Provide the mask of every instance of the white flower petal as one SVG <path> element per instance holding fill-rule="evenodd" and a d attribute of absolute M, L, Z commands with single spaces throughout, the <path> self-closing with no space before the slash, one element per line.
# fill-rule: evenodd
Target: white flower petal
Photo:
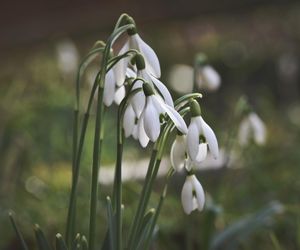
<path fill-rule="evenodd" d="M 188 133 L 187 132 L 187 127 L 184 120 L 178 112 L 172 107 L 164 103 L 162 99 L 161 98 L 157 96 L 153 96 L 153 100 L 155 107 L 160 108 L 159 113 L 162 110 L 167 113 L 167 114 L 173 122 L 177 129 L 184 134 Z"/>
<path fill-rule="evenodd" d="M 170 118 L 174 123 L 178 130 L 184 134 L 187 134 L 187 128 L 186 124 L 184 120 L 178 112 L 173 108 L 167 105 L 165 105 L 165 110 Z"/>
<path fill-rule="evenodd" d="M 266 128 L 263 122 L 258 116 L 257 114 L 252 112 L 249 116 L 249 120 L 251 123 L 253 130 L 253 134 L 255 142 L 259 145 L 261 145 L 265 144 L 266 140 Z"/>
<path fill-rule="evenodd" d="M 192 160 L 195 160 L 197 156 L 199 148 L 198 146 L 199 144 L 199 131 L 197 126 L 194 120 L 191 120 L 191 122 L 188 128 L 187 137 L 187 148 L 188 154 Z"/>
<path fill-rule="evenodd" d="M 138 140 L 139 139 L 139 135 L 138 126 L 139 125 L 135 124 L 132 131 L 132 135 L 135 140 Z"/>
<path fill-rule="evenodd" d="M 137 73 L 133 70 L 129 68 L 127 68 L 126 71 L 126 76 L 130 78 L 136 78 L 137 77 Z"/>
<path fill-rule="evenodd" d="M 114 98 L 114 100 L 117 105 L 121 105 L 120 104 L 124 98 L 126 94 L 125 86 L 124 85 L 120 87 L 116 90 Z"/>
<path fill-rule="evenodd" d="M 198 164 L 205 160 L 207 155 L 207 143 L 200 143 L 198 147 L 198 153 L 195 160 L 197 164 Z"/>
<path fill-rule="evenodd" d="M 208 90 L 211 91 L 218 89 L 220 87 L 221 81 L 220 75 L 218 73 L 215 69 L 208 65 L 207 65 L 202 68 L 202 72 L 204 80 L 204 83 L 203 88 Z"/>
<path fill-rule="evenodd" d="M 137 117 L 139 118 L 145 106 L 145 100 L 146 98 L 143 92 L 144 91 L 140 91 L 134 95 L 131 99 L 131 101 L 132 105 Z M 142 81 L 137 81 L 134 85 L 132 89 L 134 89 L 133 90 L 137 88 L 142 87 Z"/>
<path fill-rule="evenodd" d="M 205 196 L 204 191 L 202 187 L 202 186 L 198 180 L 195 175 L 190 176 L 193 188 L 196 194 L 196 198 L 198 206 L 198 210 L 201 211 L 202 211 L 205 203 Z"/>
<path fill-rule="evenodd" d="M 149 139 L 145 131 L 144 126 L 144 114 L 142 113 L 138 121 L 137 127 L 138 133 L 138 138 L 141 145 L 141 146 L 145 148 L 148 145 Z"/>
<path fill-rule="evenodd" d="M 161 76 L 160 65 L 158 58 L 156 54 L 152 48 L 142 40 L 140 36 L 138 34 L 134 34 L 136 35 L 132 36 L 132 39 L 135 40 L 138 46 L 138 50 L 141 52 L 144 57 L 147 71 L 153 75 L 154 76 L 158 78 Z"/>
<path fill-rule="evenodd" d="M 186 136 L 182 135 L 177 135 L 172 145 L 171 150 L 170 156 L 171 164 L 176 171 L 180 171 L 185 165 L 186 161 L 186 154 L 185 150 L 186 146 Z"/>
<path fill-rule="evenodd" d="M 132 133 L 135 125 L 135 119 L 136 117 L 133 109 L 131 105 L 129 104 L 126 108 L 124 115 L 123 121 L 123 125 L 125 136 L 125 137 L 129 137 Z"/>
<path fill-rule="evenodd" d="M 126 68 L 127 70 L 129 60 L 127 56 L 126 58 L 123 58 L 116 63 L 113 67 L 112 69 L 113 69 L 114 74 L 117 86 L 119 86 L 123 85 L 125 80 L 126 74 Z M 118 55 L 122 55 L 123 54 L 127 51 L 128 51 L 128 44 L 126 43 L 120 51 Z"/>
<path fill-rule="evenodd" d="M 151 75 L 151 79 L 154 84 L 157 88 L 163 97 L 166 104 L 167 104 L 172 107 L 174 107 L 174 105 L 172 97 L 169 91 L 165 85 L 159 80 L 152 76 Z"/>
<path fill-rule="evenodd" d="M 108 71 L 105 77 L 104 91 L 103 96 L 103 101 L 106 106 L 110 106 L 112 103 L 114 99 L 115 91 L 115 80 L 114 75 L 112 70 Z"/>
<path fill-rule="evenodd" d="M 219 151 L 217 139 L 213 131 L 208 124 L 204 121 L 202 117 L 199 118 L 201 118 L 201 122 L 202 126 L 203 134 L 207 142 L 209 149 L 212 154 L 214 158 L 216 158 L 218 157 Z"/>
<path fill-rule="evenodd" d="M 194 207 L 193 200 L 193 186 L 192 181 L 190 176 L 187 176 L 184 184 L 182 189 L 181 196 L 182 205 L 185 213 L 188 214 L 189 214 L 193 211 Z"/>
<path fill-rule="evenodd" d="M 191 171 L 194 163 L 190 158 L 191 157 L 187 157 L 187 159 L 185 161 L 185 167 L 187 171 Z"/>
<path fill-rule="evenodd" d="M 152 142 L 155 142 L 157 139 L 160 133 L 160 125 L 159 114 L 153 104 L 152 97 L 154 96 L 148 96 L 147 98 L 147 102 L 146 107 L 144 113 L 144 124 L 145 132 Z"/>

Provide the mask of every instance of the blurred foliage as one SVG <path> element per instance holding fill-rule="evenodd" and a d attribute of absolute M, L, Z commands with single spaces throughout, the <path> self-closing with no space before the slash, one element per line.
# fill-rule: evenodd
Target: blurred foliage
<path fill-rule="evenodd" d="M 300 156 L 299 152 L 300 142 L 299 64 L 300 60 L 299 41 L 300 6 L 292 5 L 284 9 L 263 8 L 252 11 L 246 14 L 212 16 L 198 20 L 181 20 L 163 23 L 161 27 L 143 30 L 146 38 L 159 55 L 164 72 L 169 71 L 165 66 L 181 62 L 192 65 L 196 53 L 200 51 L 206 52 L 211 64 L 219 71 L 222 78 L 222 88 L 216 93 L 205 93 L 202 103 L 204 107 L 204 114 L 216 130 L 221 147 L 226 143 L 227 133 L 238 126 L 238 122 L 232 119 L 232 112 L 239 97 L 244 94 L 248 96 L 250 102 L 266 123 L 268 130 L 268 143 L 262 147 L 251 145 L 241 151 L 234 140 L 235 163 L 228 168 L 198 172 L 198 176 L 204 188 L 212 199 L 211 203 L 219 209 L 212 224 L 206 224 L 211 215 L 210 207 L 203 213 L 194 213 L 190 216 L 184 215 L 180 201 L 180 194 L 184 179 L 180 174 L 176 175 L 171 182 L 168 195 L 159 220 L 154 249 L 203 249 L 209 245 L 207 241 L 208 230 L 212 231 L 211 239 L 235 223 L 255 214 L 272 201 L 278 200 L 285 206 L 284 212 L 275 216 L 238 242 L 237 249 L 300 249 L 300 243 Z M 10 208 L 16 212 L 17 221 L 31 249 L 33 249 L 33 224 L 38 222 L 53 245 L 56 231 L 64 233 L 64 227 L 69 195 L 71 174 L 71 157 L 72 113 L 74 86 L 74 76 L 64 74 L 58 69 L 54 45 L 45 44 L 33 51 L 16 53 L 2 63 L 0 71 L 0 169 L 0 249 L 19 249 L 19 244 L 9 223 L 7 213 Z M 90 188 L 90 160 L 93 131 L 93 122 L 91 122 L 88 131 L 79 184 L 78 214 L 80 219 L 79 229 L 87 233 L 88 223 L 87 219 L 88 209 L 86 195 Z M 124 185 L 125 229 L 130 225 L 140 188 L 139 183 L 130 182 Z M 114 116 L 106 114 L 107 121 L 104 144 L 103 164 L 113 163 L 115 157 Z M 100 192 L 99 220 L 99 237 L 104 237 L 106 220 L 105 194 L 110 192 L 111 187 L 103 187 Z M 76 42 L 82 55 L 94 41 L 94 34 L 89 38 L 79 38 Z M 136 143 L 130 140 L 126 154 L 131 154 L 134 158 L 146 156 L 147 152 L 135 150 Z M 155 207 L 162 188 L 162 181 L 158 180 L 151 204 Z M 87 82 L 82 88 L 88 88 Z M 112 115 L 117 110 L 113 107 Z"/>

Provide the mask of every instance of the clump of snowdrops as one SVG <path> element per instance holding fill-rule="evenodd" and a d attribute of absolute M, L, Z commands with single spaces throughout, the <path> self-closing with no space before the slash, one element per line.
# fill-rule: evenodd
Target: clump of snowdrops
<path fill-rule="evenodd" d="M 74 114 L 73 141 L 72 184 L 65 233 L 56 235 L 56 249 L 88 249 L 93 250 L 100 245 L 105 249 L 149 249 L 153 236 L 154 231 L 164 199 L 167 193 L 168 180 L 178 171 L 185 171 L 186 179 L 182 189 L 181 196 L 182 206 L 185 213 L 189 214 L 194 210 L 203 210 L 205 202 L 205 193 L 192 168 L 202 165 L 209 152 L 213 157 L 218 158 L 219 150 L 218 144 L 215 134 L 211 128 L 205 121 L 202 115 L 199 101 L 202 96 L 199 92 L 187 94 L 174 101 L 167 87 L 159 79 L 161 75 L 160 63 L 154 50 L 140 38 L 134 19 L 126 14 L 122 14 L 118 20 L 112 33 L 106 42 L 98 41 L 82 61 L 78 69 L 76 85 L 76 94 Z M 129 136 L 139 141 L 142 148 L 151 147 L 152 151 L 136 211 L 129 232 L 122 231 L 122 210 L 127 208 L 122 199 L 122 158 L 124 142 Z M 101 163 L 102 140 L 105 135 L 103 131 L 104 112 L 110 112 L 110 107 L 114 103 L 118 106 L 117 119 L 117 132 L 115 174 L 112 194 L 106 198 L 108 228 L 105 238 L 99 243 L 100 239 L 96 236 L 96 217 L 98 192 L 101 187 L 98 180 L 99 170 Z M 96 106 L 94 139 L 93 146 L 91 192 L 87 204 L 90 208 L 89 219 L 89 231 L 77 233 L 76 201 L 78 190 L 78 183 L 81 160 L 92 105 Z M 167 141 L 176 135 L 170 151 L 171 165 L 161 197 L 156 207 L 150 209 L 148 204 L 163 155 L 166 150 Z M 81 77 L 92 60 L 100 55 L 102 59 L 101 64 L 94 80 L 85 110 L 81 112 Z M 52 249 L 40 228 L 37 224 L 35 230 L 37 242 L 40 249 Z M 126 42 L 118 52 L 113 49 L 115 43 L 121 35 L 126 37 Z M 24 249 L 28 248 L 12 216 L 11 220 Z"/>

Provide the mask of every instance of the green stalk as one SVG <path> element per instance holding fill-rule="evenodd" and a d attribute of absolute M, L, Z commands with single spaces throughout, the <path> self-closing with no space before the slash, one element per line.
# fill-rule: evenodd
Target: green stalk
<path fill-rule="evenodd" d="M 124 136 L 122 127 L 123 103 L 119 106 L 118 112 L 117 125 L 117 155 L 115 172 L 114 185 L 114 191 L 113 189 L 114 198 L 113 196 L 115 206 L 116 220 L 116 250 L 118 250 L 122 249 L 122 215 L 121 211 L 122 201 L 122 164 L 123 146 L 123 142 Z"/>
<path fill-rule="evenodd" d="M 78 148 L 77 147 L 78 129 L 77 131 L 79 121 L 78 117 L 74 117 L 74 135 L 74 139 L 73 152 L 77 151 L 77 154 L 73 155 L 73 160 L 76 159 L 73 166 L 73 170 L 72 185 L 67 218 L 66 239 L 67 245 L 69 246 L 71 245 L 75 223 L 75 213 L 77 190 L 77 185 L 79 173 L 79 170 L 84 141 L 89 118 L 90 112 L 91 107 L 96 89 L 98 85 L 99 75 L 98 74 L 94 83 L 89 100 L 87 110 L 84 116 L 81 131 Z M 95 57 L 96 53 L 103 52 L 104 48 L 97 48 L 89 52 L 89 53 L 83 60 L 79 67 L 77 75 L 76 86 L 76 98 L 75 113 L 79 113 L 80 91 L 80 80 L 83 73 L 88 63 Z M 130 25 L 125 26 L 117 30 L 113 34 L 109 39 L 110 43 L 118 36 L 127 29 L 133 26 Z M 109 48 L 108 50 L 106 46 L 104 55 L 108 58 Z M 101 76 L 105 73 L 106 68 L 101 67 Z M 100 85 L 104 86 L 104 82 Z M 78 116 L 78 114 L 75 115 Z"/>
<path fill-rule="evenodd" d="M 171 132 L 175 127 L 173 123 L 169 123 L 162 128 L 161 134 L 158 140 L 155 145 L 155 149 L 153 150 L 151 158 L 145 180 L 137 211 L 132 227 L 128 244 L 128 249 L 134 249 L 137 236 L 141 226 L 141 222 L 147 208 L 148 203 L 150 198 L 154 182 L 157 175 L 163 154 L 166 142 Z M 184 109 L 179 111 L 180 114 L 184 116 L 188 112 L 189 108 Z"/>
<path fill-rule="evenodd" d="M 101 143 L 100 138 L 102 123 L 103 100 L 103 94 L 104 88 L 100 86 L 102 85 L 101 82 L 104 81 L 104 77 L 101 73 L 100 78 L 100 85 L 98 89 L 98 97 L 97 106 L 96 123 L 95 128 L 93 157 L 92 170 L 91 196 L 90 207 L 90 212 L 89 241 L 89 249 L 94 250 L 95 248 L 96 221 L 97 202 L 98 190 L 98 182 L 99 164 L 101 156 Z M 103 66 L 105 66 L 105 62 L 104 64 Z"/>
<path fill-rule="evenodd" d="M 138 230 L 139 222 L 142 220 L 143 216 L 143 208 L 145 207 L 144 202 L 145 204 L 145 199 L 148 188 L 149 182 L 157 159 L 157 155 L 158 151 L 155 146 L 152 152 L 147 172 L 145 179 L 144 185 L 142 190 L 138 206 L 137 211 L 135 215 L 133 223 L 131 227 L 129 239 L 128 244 L 128 249 L 132 249 Z"/>
<path fill-rule="evenodd" d="M 172 176 L 174 172 L 173 168 L 171 168 L 168 173 L 167 176 L 165 185 L 162 193 L 158 204 L 155 212 L 154 217 L 151 222 L 151 225 L 148 233 L 148 237 L 145 244 L 143 249 L 147 250 L 148 249 L 149 249 L 153 233 L 156 223 L 158 219 L 159 214 L 165 198 L 167 194 L 168 185 L 170 177 Z"/>
<path fill-rule="evenodd" d="M 103 101 L 103 93 L 105 80 L 105 76 L 109 57 L 110 50 L 113 42 L 117 37 L 129 28 L 133 28 L 133 25 L 125 25 L 115 30 L 108 40 L 106 46 L 104 50 L 103 55 L 101 66 L 100 77 L 98 89 L 98 96 L 97 107 L 96 120 L 93 151 L 92 175 L 91 192 L 90 212 L 89 241 L 89 250 L 95 250 L 96 222 L 97 201 L 98 189 L 98 182 L 99 164 L 101 160 L 101 148 L 100 139 L 102 123 Z"/>
<path fill-rule="evenodd" d="M 123 143 L 118 143 L 117 148 L 117 152 L 118 158 L 116 164 L 116 173 L 115 177 L 116 183 L 116 238 L 117 240 L 116 245 L 116 249 L 118 250 L 122 249 L 122 216 L 121 212 L 122 200 L 122 178 L 121 180 L 122 172 L 122 166 L 121 166 L 123 147 Z"/>
<path fill-rule="evenodd" d="M 86 113 L 84 117 L 82 129 L 80 137 L 79 146 L 78 145 L 78 137 L 79 115 L 80 88 L 80 80 L 83 73 L 86 68 L 88 63 L 92 60 L 97 53 L 103 51 L 103 48 L 99 48 L 93 50 L 85 57 L 81 63 L 77 74 L 76 85 L 76 103 L 74 111 L 73 130 L 73 145 L 72 168 L 72 183 L 71 192 L 68 209 L 67 223 L 66 232 L 66 242 L 67 246 L 70 246 L 75 232 L 76 208 L 76 203 L 77 185 L 79 172 L 80 160 L 84 140 L 91 106 L 94 95 L 96 88 L 97 76 L 95 82 L 90 95 L 88 107 Z"/>

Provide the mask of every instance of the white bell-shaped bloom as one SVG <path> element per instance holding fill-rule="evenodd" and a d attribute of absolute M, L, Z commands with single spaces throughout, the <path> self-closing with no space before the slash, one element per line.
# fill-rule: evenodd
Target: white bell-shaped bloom
<path fill-rule="evenodd" d="M 126 138 L 131 136 L 138 141 L 141 136 L 140 142 L 143 147 L 144 147 L 148 144 L 149 140 L 150 139 L 146 136 L 145 138 L 145 132 L 143 132 L 140 137 L 139 133 L 138 120 L 131 104 L 129 103 L 126 108 L 124 113 L 123 124 L 124 134 Z"/>
<path fill-rule="evenodd" d="M 186 135 L 187 131 L 187 127 L 182 117 L 173 107 L 168 105 L 164 101 L 160 96 L 156 94 L 150 85 L 146 83 L 147 84 L 143 84 L 144 95 L 146 96 L 146 102 L 142 111 L 139 118 L 134 109 L 134 103 L 130 102 L 132 106 L 127 107 L 125 116 L 131 121 L 127 124 L 123 124 L 124 128 L 126 127 L 127 132 L 126 135 L 130 135 L 134 130 L 133 119 L 138 118 L 137 128 L 137 132 L 140 143 L 143 147 L 146 147 L 149 141 L 155 142 L 160 134 L 161 125 L 160 120 L 160 116 L 168 116 L 172 121 L 179 131 Z M 133 96 L 131 101 L 135 101 L 134 97 L 140 93 L 139 92 Z"/>
<path fill-rule="evenodd" d="M 186 135 L 176 135 L 176 138 L 173 143 L 171 148 L 170 157 L 172 167 L 177 171 L 181 170 L 185 167 L 187 171 L 191 170 L 193 166 L 200 166 L 201 162 L 202 162 L 206 159 L 207 153 L 207 144 L 205 143 L 200 143 L 198 146 L 198 152 L 197 156 L 195 160 L 192 160 L 189 156 L 187 152 L 187 144 Z"/>
<path fill-rule="evenodd" d="M 221 78 L 217 71 L 211 66 L 209 65 L 203 65 L 205 66 L 201 66 L 197 69 L 196 70 L 196 83 L 200 89 L 203 89 L 209 91 L 214 91 L 218 89 L 220 87 L 221 83 Z"/>
<path fill-rule="evenodd" d="M 146 97 L 146 105 L 144 110 L 142 120 L 143 118 L 145 131 L 150 140 L 154 142 L 156 141 L 160 133 L 160 115 L 162 114 L 163 115 L 167 114 L 167 115 L 173 122 L 177 129 L 181 132 L 185 134 L 187 133 L 187 128 L 185 123 L 183 119 L 179 113 L 172 107 L 168 105 L 158 96 L 154 95 L 151 95 Z"/>
<path fill-rule="evenodd" d="M 172 97 L 170 93 L 164 84 L 160 81 L 151 75 L 146 71 L 141 69 L 138 73 L 138 77 L 141 77 L 151 85 L 157 94 L 161 95 L 161 96 L 166 104 L 171 107 L 174 107 L 174 105 Z M 141 91 L 134 95 L 134 96 L 131 100 L 132 106 L 135 112 L 137 117 L 139 118 L 141 114 L 144 109 L 146 102 L 146 98 L 145 93 Z M 134 90 L 134 89 L 142 87 L 143 83 L 141 80 L 137 80 L 132 89 Z"/>
<path fill-rule="evenodd" d="M 130 78 L 131 77 L 136 77 L 136 75 L 131 69 L 127 68 L 124 74 L 124 78 L 122 84 L 118 84 L 118 80 L 116 79 L 120 79 L 120 74 L 124 72 L 119 73 L 119 69 L 117 69 L 124 59 L 122 59 L 117 63 L 115 64 L 113 68 L 106 73 L 104 87 L 103 101 L 106 106 L 109 107 L 114 101 L 118 106 L 124 98 L 126 94 L 126 90 L 124 84 L 126 77 Z"/>
<path fill-rule="evenodd" d="M 154 85 L 151 86 L 154 87 L 159 93 L 163 98 L 167 105 L 174 107 L 174 105 L 172 97 L 169 91 L 165 85 L 159 80 L 150 74 L 149 75 L 148 71 L 145 69 L 138 71 L 138 76 L 142 78 L 147 82 Z"/>
<path fill-rule="evenodd" d="M 267 133 L 266 127 L 263 121 L 259 118 L 257 114 L 253 112 L 250 113 L 250 114 L 243 119 L 240 125 L 238 135 L 239 142 L 241 145 L 245 145 L 249 143 L 250 139 L 253 138 L 254 142 L 259 145 L 264 145 L 266 141 Z"/>
<path fill-rule="evenodd" d="M 116 89 L 115 80 L 114 74 L 112 70 L 109 70 L 105 76 L 104 90 L 103 95 L 103 100 L 104 104 L 108 107 L 113 103 L 115 96 Z"/>
<path fill-rule="evenodd" d="M 205 201 L 205 196 L 204 191 L 200 183 L 197 179 L 195 175 L 188 175 L 186 178 L 181 194 L 181 198 L 182 204 L 184 211 L 186 214 L 190 214 L 193 210 L 197 209 L 200 211 L 202 211 L 204 207 Z"/>
<path fill-rule="evenodd" d="M 177 171 L 179 171 L 185 167 L 187 162 L 186 145 L 186 136 L 184 135 L 176 135 L 176 137 L 172 145 L 170 155 L 171 164 L 173 168 Z"/>
<path fill-rule="evenodd" d="M 215 135 L 213 131 L 210 127 L 203 119 L 201 115 L 198 116 L 190 118 L 192 119 L 188 128 L 187 139 L 187 145 L 188 153 L 190 157 L 193 161 L 199 162 L 203 160 L 206 156 L 207 152 L 207 145 L 214 158 L 217 158 L 219 153 L 218 143 Z M 204 141 L 201 140 L 204 139 Z"/>
<path fill-rule="evenodd" d="M 124 45 L 120 51 L 119 54 L 120 56 L 130 49 L 134 49 L 140 52 L 144 58 L 145 60 L 146 68 L 147 72 L 148 72 L 155 77 L 158 78 L 161 76 L 160 64 L 157 56 L 153 49 L 141 39 L 141 37 L 136 33 L 137 34 L 130 35 L 128 40 Z M 124 60 L 122 65 L 118 66 L 121 68 L 120 71 L 124 71 L 127 67 L 129 62 L 129 59 L 125 59 L 127 60 Z"/>
<path fill-rule="evenodd" d="M 207 153 L 207 146 L 215 159 L 217 158 L 219 153 L 218 143 L 215 135 L 213 131 L 210 127 L 204 120 L 201 115 L 201 110 L 199 105 L 197 101 L 193 100 L 190 103 L 191 116 L 191 120 L 190 124 L 188 128 L 187 139 L 187 150 L 188 154 L 192 161 L 199 162 L 203 161 L 206 157 Z"/>

